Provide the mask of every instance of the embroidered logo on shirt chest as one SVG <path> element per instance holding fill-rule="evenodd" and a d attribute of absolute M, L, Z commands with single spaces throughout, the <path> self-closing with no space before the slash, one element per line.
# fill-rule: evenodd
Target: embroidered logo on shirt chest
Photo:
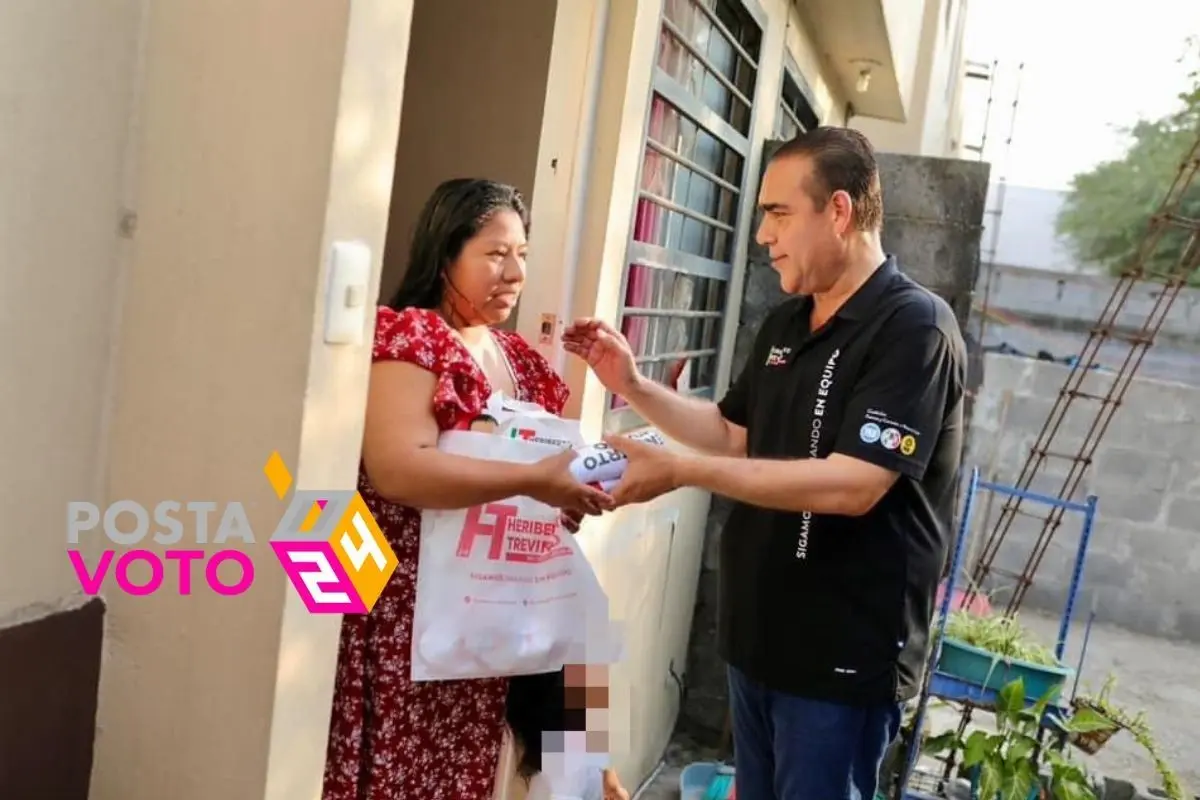
<path fill-rule="evenodd" d="M 777 367 L 786 365 L 793 349 L 789 347 L 779 347 L 771 346 L 765 362 L 765 367 Z"/>

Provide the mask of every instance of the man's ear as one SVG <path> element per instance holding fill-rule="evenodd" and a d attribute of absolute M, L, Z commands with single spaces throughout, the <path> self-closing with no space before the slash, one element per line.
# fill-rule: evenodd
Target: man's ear
<path fill-rule="evenodd" d="M 845 190 L 837 190 L 831 196 L 829 202 L 833 209 L 836 230 L 839 235 L 844 235 L 853 229 L 854 208 L 852 199 Z"/>

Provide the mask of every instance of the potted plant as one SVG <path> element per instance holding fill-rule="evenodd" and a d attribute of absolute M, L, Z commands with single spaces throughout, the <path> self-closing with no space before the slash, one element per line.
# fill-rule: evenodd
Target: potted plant
<path fill-rule="evenodd" d="M 1187 793 L 1174 770 L 1163 756 L 1146 718 L 1145 712 L 1131 714 L 1113 702 L 1110 696 L 1116 684 L 1116 676 L 1109 674 L 1097 695 L 1081 694 L 1071 703 L 1077 714 L 1087 711 L 1109 721 L 1112 726 L 1106 730 L 1098 730 L 1088 733 L 1077 733 L 1069 738 L 1072 744 L 1087 753 L 1096 754 L 1118 730 L 1126 730 L 1147 753 L 1159 775 L 1165 795 L 1170 800 L 1187 800 Z"/>
<path fill-rule="evenodd" d="M 1116 732 L 1142 722 L 1141 714 L 1137 719 L 1130 720 L 1124 711 L 1111 703 L 1111 692 L 1115 685 L 1115 675 L 1109 674 L 1099 693 L 1095 696 L 1080 694 L 1073 699 L 1071 705 L 1074 710 L 1087 709 L 1104 717 L 1113 723 L 1112 728 L 1074 735 L 1069 739 L 1070 743 L 1089 755 L 1094 755 L 1102 749 Z"/>
<path fill-rule="evenodd" d="M 955 730 L 927 739 L 923 750 L 929 755 L 954 753 L 977 786 L 977 796 L 983 800 L 1097 800 L 1097 793 L 1084 767 L 1069 758 L 1065 748 L 1066 739 L 1074 734 L 1111 727 L 1113 723 L 1096 713 L 1085 709 L 1065 719 L 1047 717 L 1052 703 L 1048 694 L 1029 706 L 1023 679 L 1017 678 L 1000 689 L 995 709 L 996 731 L 975 730 L 962 739 Z"/>
<path fill-rule="evenodd" d="M 1074 671 L 1058 661 L 1053 652 L 1036 641 L 1019 623 L 1015 616 L 981 615 L 959 610 L 952 613 L 947 620 L 940 658 L 937 667 L 939 672 L 971 684 L 995 691 L 1019 678 L 1028 693 L 1027 700 L 1032 701 L 1048 695 L 1052 703 L 1057 701 L 1061 688 Z"/>

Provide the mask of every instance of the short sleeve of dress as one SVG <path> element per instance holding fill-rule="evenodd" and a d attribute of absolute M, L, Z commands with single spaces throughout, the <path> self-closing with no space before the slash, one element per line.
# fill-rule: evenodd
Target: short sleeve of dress
<path fill-rule="evenodd" d="M 428 309 L 408 308 L 399 311 L 386 307 L 378 308 L 372 355 L 373 362 L 400 361 L 409 363 L 433 373 L 438 380 L 432 403 L 434 415 L 442 431 L 460 427 L 480 413 L 486 402 L 486 389 L 468 356 L 456 342 L 450 329 L 436 312 Z"/>
<path fill-rule="evenodd" d="M 410 363 L 432 372 L 437 372 L 438 355 L 445 342 L 438 341 L 440 330 L 431 324 L 426 311 L 422 309 L 410 308 L 398 311 L 388 307 L 379 307 L 377 314 L 372 356 L 372 361 L 401 361 Z"/>

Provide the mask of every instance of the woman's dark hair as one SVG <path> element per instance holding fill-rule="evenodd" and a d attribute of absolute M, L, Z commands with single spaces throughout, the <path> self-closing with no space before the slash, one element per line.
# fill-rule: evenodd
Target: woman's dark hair
<path fill-rule="evenodd" d="M 506 708 L 506 720 L 520 749 L 520 759 L 516 772 L 527 781 L 542 770 L 543 734 L 586 730 L 586 708 L 566 703 L 565 669 L 549 673 L 518 676 L 510 679 Z"/>
<path fill-rule="evenodd" d="M 439 307 L 443 299 L 445 270 L 459 257 L 465 244 L 481 230 L 497 212 L 508 209 L 516 212 L 521 219 L 527 234 L 530 227 L 529 215 L 522 194 L 512 186 L 484 179 L 458 178 L 443 182 L 433 192 L 420 213 L 414 229 L 407 268 L 400 285 L 389 304 L 391 308 L 398 310 L 410 307 L 433 309 Z"/>

